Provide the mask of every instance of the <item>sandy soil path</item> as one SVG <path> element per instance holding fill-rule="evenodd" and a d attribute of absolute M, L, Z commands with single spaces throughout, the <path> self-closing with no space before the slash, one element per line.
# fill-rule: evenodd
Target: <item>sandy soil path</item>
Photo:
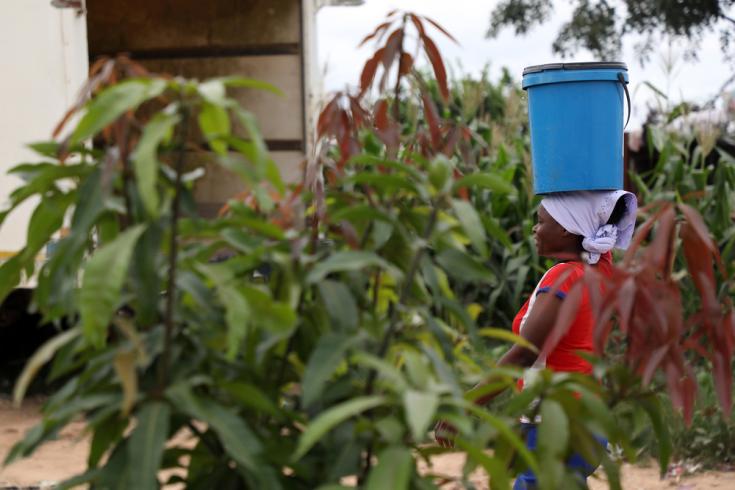
<path fill-rule="evenodd" d="M 71 424 L 61 431 L 59 438 L 43 446 L 31 457 L 14 463 L 7 467 L 0 468 L 0 489 L 10 486 L 24 487 L 40 485 L 44 486 L 51 482 L 57 482 L 83 471 L 88 453 L 89 438 L 84 432 L 84 424 L 80 421 Z M 735 472 L 707 472 L 681 478 L 679 481 L 673 479 L 659 480 L 657 466 L 644 467 L 624 465 L 622 470 L 623 478 L 623 489 L 628 490 L 735 490 Z M 40 399 L 27 400 L 21 409 L 14 408 L 9 400 L 0 397 L 0 460 L 4 460 L 6 454 L 15 443 L 22 438 L 25 432 L 39 421 Z M 450 475 L 460 475 L 465 460 L 462 454 L 446 454 L 434 458 L 432 471 L 439 474 Z M 590 490 L 604 490 L 608 488 L 603 475 L 598 479 L 590 479 Z M 483 473 L 477 473 L 470 479 L 481 489 L 487 488 L 487 479 Z M 449 490 L 462 490 L 457 485 L 447 485 L 442 488 Z"/>

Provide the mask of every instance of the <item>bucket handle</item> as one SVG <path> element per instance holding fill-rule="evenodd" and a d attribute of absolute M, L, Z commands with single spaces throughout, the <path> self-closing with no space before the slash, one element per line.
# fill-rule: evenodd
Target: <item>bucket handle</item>
<path fill-rule="evenodd" d="M 622 72 L 618 72 L 617 77 L 618 81 L 622 84 L 626 97 L 628 109 L 628 115 L 623 130 L 627 127 L 631 114 L 631 104 L 629 92 L 625 80 L 624 76 Z"/>

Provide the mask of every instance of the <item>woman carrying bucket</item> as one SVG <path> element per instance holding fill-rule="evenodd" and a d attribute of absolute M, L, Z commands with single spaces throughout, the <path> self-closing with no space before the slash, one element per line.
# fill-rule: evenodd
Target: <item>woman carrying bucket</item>
<path fill-rule="evenodd" d="M 524 70 L 523 88 L 529 90 L 529 107 L 535 192 L 545 195 L 538 209 L 538 221 L 533 229 L 538 255 L 558 260 L 543 276 L 530 297 L 517 314 L 512 325 L 513 332 L 523 337 L 538 348 L 537 353 L 515 344 L 500 360 L 497 365 L 511 365 L 529 368 L 547 368 L 559 372 L 591 373 L 591 366 L 578 352 L 593 352 L 593 334 L 595 322 L 588 292 L 584 292 L 575 316 L 567 332 L 545 358 L 537 357 L 555 324 L 557 315 L 568 292 L 583 276 L 587 267 L 593 267 L 605 277 L 612 273 L 611 249 L 628 247 L 635 225 L 637 202 L 634 194 L 621 190 L 623 174 L 622 161 L 622 94 L 628 77 L 623 63 L 577 63 L 535 66 Z M 582 479 L 586 479 L 596 467 L 575 454 L 567 460 L 567 466 Z M 442 447 L 451 447 L 454 430 L 447 422 L 439 422 L 434 430 L 437 441 Z M 516 479 L 514 490 L 536 489 L 536 476 L 528 470 Z M 524 420 L 522 424 L 527 446 L 533 451 L 536 446 L 536 421 Z M 500 393 L 494 392 L 475 401 L 483 406 Z M 572 106 L 574 110 L 561 111 Z"/>

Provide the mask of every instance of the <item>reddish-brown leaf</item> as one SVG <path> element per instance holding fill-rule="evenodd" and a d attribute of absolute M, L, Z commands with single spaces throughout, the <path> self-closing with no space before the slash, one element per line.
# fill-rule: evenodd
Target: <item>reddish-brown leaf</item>
<path fill-rule="evenodd" d="M 720 406 L 725 417 L 731 413 L 732 405 L 732 395 L 733 373 L 730 367 L 732 353 L 726 353 L 715 350 L 713 358 L 713 373 L 714 383 Z"/>
<path fill-rule="evenodd" d="M 414 58 L 408 52 L 402 52 L 399 64 L 399 74 L 402 76 L 409 74 L 413 68 L 414 62 Z"/>
<path fill-rule="evenodd" d="M 327 104 L 321 112 L 318 118 L 317 127 L 317 137 L 322 138 L 326 133 L 328 128 L 333 125 L 333 119 L 335 118 L 339 105 L 339 100 L 340 94 L 336 94 Z"/>
<path fill-rule="evenodd" d="M 636 284 L 634 278 L 630 277 L 624 281 L 617 291 L 617 312 L 621 330 L 623 333 L 627 333 L 633 309 L 636 293 Z"/>
<path fill-rule="evenodd" d="M 666 344 L 657 348 L 652 352 L 645 365 L 642 372 L 642 381 L 644 385 L 648 385 L 650 382 L 656 370 L 665 356 L 668 352 L 669 346 Z"/>
<path fill-rule="evenodd" d="M 683 402 L 683 414 L 685 422 L 688 428 L 691 425 L 693 414 L 697 388 L 695 378 L 695 374 L 693 373 L 691 368 L 689 368 L 687 374 L 681 381 Z"/>
<path fill-rule="evenodd" d="M 360 241 L 357 233 L 355 229 L 350 222 L 344 220 L 339 223 L 340 232 L 350 248 L 355 249 L 360 249 Z"/>
<path fill-rule="evenodd" d="M 441 130 L 438 112 L 436 107 L 428 92 L 423 89 L 421 96 L 424 109 L 424 115 L 430 131 L 432 146 L 435 149 L 439 148 L 441 144 Z"/>
<path fill-rule="evenodd" d="M 682 203 L 678 205 L 679 208 L 684 215 L 687 221 L 691 226 L 693 230 L 699 237 L 703 245 L 707 247 L 713 256 L 723 277 L 727 277 L 727 272 L 722 262 L 718 247 L 712 238 L 701 215 L 697 210 L 690 206 Z"/>
<path fill-rule="evenodd" d="M 663 341 L 667 336 L 667 326 L 665 313 L 659 306 L 655 300 L 660 297 L 660 285 L 656 284 L 646 284 L 645 287 L 639 287 L 636 297 L 636 313 L 640 318 L 645 319 L 649 330 L 647 333 L 654 336 L 659 341 Z"/>
<path fill-rule="evenodd" d="M 711 357 L 710 353 L 706 351 L 702 345 L 698 343 L 698 338 L 692 337 L 684 341 L 682 345 L 684 350 L 691 350 L 695 352 L 700 355 L 704 359 L 708 359 Z"/>
<path fill-rule="evenodd" d="M 681 383 L 681 374 L 673 363 L 667 363 L 664 369 L 666 376 L 668 391 L 673 406 L 678 409 L 682 409 L 684 404 L 684 400 Z"/>
<path fill-rule="evenodd" d="M 395 156 L 397 150 L 400 145 L 400 131 L 397 125 L 393 125 L 386 130 L 380 131 L 375 132 L 379 138 L 386 146 L 391 157 Z"/>
<path fill-rule="evenodd" d="M 390 125 L 389 114 L 389 108 L 388 103 L 386 99 L 380 99 L 377 103 L 374 110 L 375 114 L 375 125 L 378 130 L 384 131 L 388 129 Z"/>
<path fill-rule="evenodd" d="M 682 239 L 682 246 L 690 275 L 700 295 L 705 314 L 719 311 L 719 305 L 716 296 L 716 286 L 712 261 L 712 254 L 691 222 L 687 221 L 682 225 L 680 235 Z M 708 319 L 704 318 L 705 323 L 708 323 Z"/>
<path fill-rule="evenodd" d="M 386 71 L 388 71 L 393 63 L 400 49 L 404 34 L 403 28 L 399 27 L 391 33 L 387 40 L 382 53 L 382 63 Z"/>
<path fill-rule="evenodd" d="M 661 215 L 658 221 L 658 224 L 654 238 L 647 251 L 647 258 L 657 271 L 668 277 L 670 272 L 669 267 L 672 257 L 674 237 L 675 213 L 670 205 Z"/>
<path fill-rule="evenodd" d="M 437 29 L 441 32 L 447 37 L 454 42 L 459 45 L 459 42 L 443 27 L 438 23 L 429 17 L 423 16 L 424 20 L 425 20 L 431 24 Z"/>
<path fill-rule="evenodd" d="M 611 320 L 612 312 L 612 308 L 605 308 L 596 320 L 593 338 L 596 354 L 604 354 L 608 338 L 615 324 Z"/>
<path fill-rule="evenodd" d="M 425 29 L 423 23 L 423 22 L 420 18 L 420 17 L 412 13 L 408 13 L 409 17 L 416 28 L 419 34 L 419 36 L 421 36 L 425 35 Z"/>
<path fill-rule="evenodd" d="M 368 123 L 370 116 L 367 110 L 364 109 L 360 103 L 360 101 L 357 97 L 349 96 L 348 98 L 349 100 L 352 117 L 356 127 L 356 129 L 364 127 Z"/>
<path fill-rule="evenodd" d="M 376 52 L 374 56 L 367 61 L 364 66 L 360 78 L 360 91 L 359 95 L 361 96 L 368 91 L 373 82 L 384 48 L 382 48 Z"/>
<path fill-rule="evenodd" d="M 387 29 L 392 23 L 392 21 L 387 21 L 377 26 L 375 30 L 364 38 L 362 40 L 358 45 L 358 47 L 362 47 L 364 45 L 369 41 L 377 36 Z"/>
<path fill-rule="evenodd" d="M 448 102 L 449 98 L 449 91 L 446 71 L 443 59 L 438 49 L 432 39 L 426 35 L 419 36 L 432 66 L 439 88 L 440 93 L 445 102 Z"/>
<path fill-rule="evenodd" d="M 643 242 L 648 236 L 661 214 L 671 207 L 671 203 L 660 203 L 658 202 L 647 205 L 638 212 L 643 213 L 655 205 L 659 207 L 657 211 L 643 222 L 638 228 L 624 256 L 624 267 L 630 266 L 632 260 Z"/>
<path fill-rule="evenodd" d="M 454 127 L 449 128 L 442 151 L 445 156 L 450 157 L 455 151 L 458 143 L 460 139 L 461 133 L 457 127 L 453 126 Z"/>
<path fill-rule="evenodd" d="M 465 201 L 470 201 L 470 196 L 469 191 L 467 187 L 461 187 L 456 190 L 459 198 Z M 461 171 L 455 167 L 453 170 L 453 177 L 455 181 L 460 179 L 463 175 Z"/>

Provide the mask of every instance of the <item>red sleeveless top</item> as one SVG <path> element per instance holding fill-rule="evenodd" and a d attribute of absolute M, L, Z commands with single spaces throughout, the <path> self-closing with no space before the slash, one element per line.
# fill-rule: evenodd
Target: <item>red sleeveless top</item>
<path fill-rule="evenodd" d="M 591 365 L 576 353 L 580 351 L 593 353 L 593 334 L 595 323 L 588 291 L 584 291 L 577 314 L 569 329 L 545 360 L 545 367 L 558 372 L 576 372 L 588 374 L 592 371 Z M 514 334 L 520 335 L 525 319 L 535 300 L 536 295 L 550 293 L 556 288 L 555 294 L 563 300 L 575 283 L 583 277 L 585 265 L 578 261 L 571 261 L 557 264 L 548 270 L 539 283 L 535 291 L 518 312 L 513 321 L 512 330 Z M 598 263 L 593 266 L 606 277 L 610 277 L 612 273 L 611 253 L 607 253 L 602 255 Z M 542 358 L 534 365 L 538 367 L 544 367 Z"/>

